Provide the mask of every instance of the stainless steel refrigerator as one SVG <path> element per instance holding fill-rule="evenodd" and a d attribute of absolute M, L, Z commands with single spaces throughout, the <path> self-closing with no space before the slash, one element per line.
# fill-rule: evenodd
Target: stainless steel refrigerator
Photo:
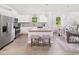
<path fill-rule="evenodd" d="M 12 35 L 13 23 L 13 18 L 12 17 L 0 15 L 0 48 L 4 47 L 6 45 L 12 41 L 13 40 Z"/>

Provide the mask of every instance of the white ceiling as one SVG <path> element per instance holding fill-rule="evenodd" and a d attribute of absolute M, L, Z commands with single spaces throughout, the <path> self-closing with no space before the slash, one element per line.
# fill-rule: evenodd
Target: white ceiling
<path fill-rule="evenodd" d="M 7 4 L 8 6 L 14 9 L 20 14 L 25 15 L 29 13 L 33 13 L 46 12 L 62 12 L 65 11 L 63 12 L 71 11 L 75 11 L 73 12 L 78 11 L 79 11 L 79 4 L 68 4 L 70 5 L 66 4 Z"/>

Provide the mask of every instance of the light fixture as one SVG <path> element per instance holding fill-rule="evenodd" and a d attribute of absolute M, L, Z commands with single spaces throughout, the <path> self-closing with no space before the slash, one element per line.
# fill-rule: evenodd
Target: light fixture
<path fill-rule="evenodd" d="M 48 11 L 48 4 L 45 4 L 45 17 L 48 17 L 48 13 L 47 15 Z"/>

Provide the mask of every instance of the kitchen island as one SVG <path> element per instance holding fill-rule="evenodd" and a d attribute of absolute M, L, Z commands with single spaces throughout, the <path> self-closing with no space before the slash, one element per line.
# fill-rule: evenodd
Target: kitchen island
<path fill-rule="evenodd" d="M 53 42 L 53 33 L 51 29 L 47 27 L 43 28 L 33 28 L 29 30 L 28 35 L 28 43 L 31 43 L 31 36 L 34 35 L 40 35 L 38 36 L 46 35 L 50 35 L 51 39 L 51 42 Z"/>

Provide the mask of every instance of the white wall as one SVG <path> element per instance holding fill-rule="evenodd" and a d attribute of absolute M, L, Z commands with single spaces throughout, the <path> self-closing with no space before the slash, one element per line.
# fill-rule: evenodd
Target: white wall
<path fill-rule="evenodd" d="M 31 15 L 18 15 L 18 22 L 31 22 Z"/>
<path fill-rule="evenodd" d="M 78 13 L 79 9 L 79 4 L 9 4 L 7 5 L 12 7 L 19 12 L 19 13 L 24 15 L 29 14 L 36 14 L 34 13 L 38 14 L 37 13 L 41 14 L 42 11 L 42 13 L 49 12 L 73 12 L 77 11 Z"/>
<path fill-rule="evenodd" d="M 32 18 L 33 14 L 28 14 L 30 15 L 21 15 L 17 16 L 19 17 L 19 22 L 32 22 Z M 38 22 L 48 22 L 48 17 L 47 17 L 43 14 L 38 14 L 36 15 L 38 18 Z"/>
<path fill-rule="evenodd" d="M 64 17 L 63 24 L 62 23 L 63 27 L 66 25 L 75 25 L 79 24 L 79 20 L 78 22 L 79 18 L 79 12 L 66 12 L 68 13 L 64 13 Z M 76 23 L 76 24 L 73 23 L 77 22 Z"/>
<path fill-rule="evenodd" d="M 48 17 L 46 17 L 48 22 L 47 23 L 48 27 L 49 27 L 53 30 L 57 29 L 55 23 L 56 17 L 59 16 L 61 17 L 62 23 L 61 21 L 61 26 L 62 28 L 66 26 L 67 25 L 73 25 L 75 21 L 78 25 L 79 23 L 79 12 L 48 12 L 47 15 L 45 14 L 40 14 L 40 12 L 36 15 L 40 16 L 39 15 L 43 16 L 41 15 L 45 15 Z M 32 14 L 29 14 L 29 16 L 27 15 L 22 18 L 20 18 L 20 22 L 22 21 L 26 22 L 24 21 L 28 22 L 32 22 L 31 21 Z M 24 30 L 22 27 L 23 31 L 22 29 L 23 32 L 29 32 L 25 30 L 28 30 L 28 28 L 24 27 Z M 42 18 L 41 21 L 44 21 Z"/>
<path fill-rule="evenodd" d="M 13 9 L 9 7 L 6 5 L 0 5 L 0 14 L 3 15 L 13 17 L 18 17 L 18 13 Z"/>
<path fill-rule="evenodd" d="M 62 21 L 61 24 L 62 22 L 61 26 L 64 27 L 67 25 L 75 25 L 74 22 L 76 22 L 76 24 L 79 24 L 79 12 L 54 12 L 53 14 L 52 12 L 53 24 L 55 27 L 55 20 L 56 16 L 60 16 Z"/>
<path fill-rule="evenodd" d="M 47 23 L 48 27 L 52 28 L 52 30 L 56 29 L 55 22 L 57 16 L 60 16 L 62 20 L 62 22 L 61 26 L 64 27 L 67 25 L 73 25 L 74 22 L 77 22 L 78 25 L 79 21 L 78 22 L 79 17 L 78 14 L 79 16 L 79 6 L 78 8 L 79 5 L 69 5 L 65 4 L 67 5 L 47 5 L 49 6 L 43 5 L 9 5 L 16 8 L 15 9 L 21 14 L 24 14 L 22 15 L 17 16 L 19 17 L 19 22 L 31 22 L 31 18 L 33 14 L 34 16 L 34 14 L 38 16 L 39 17 L 41 15 L 45 15 L 47 18 L 48 23 L 47 21 Z M 43 22 L 41 21 L 46 21 L 41 19 L 40 21 Z M 28 28 L 25 28 L 24 31 L 25 33 L 25 30 Z M 27 31 L 26 30 L 26 32 L 27 32 Z"/>
<path fill-rule="evenodd" d="M 56 29 L 55 21 L 57 16 L 60 16 L 62 21 L 61 22 L 61 28 L 65 27 L 67 25 L 76 25 L 73 23 L 79 24 L 79 12 L 49 12 L 48 17 L 48 25 L 51 29 L 52 27 L 52 30 Z"/>

